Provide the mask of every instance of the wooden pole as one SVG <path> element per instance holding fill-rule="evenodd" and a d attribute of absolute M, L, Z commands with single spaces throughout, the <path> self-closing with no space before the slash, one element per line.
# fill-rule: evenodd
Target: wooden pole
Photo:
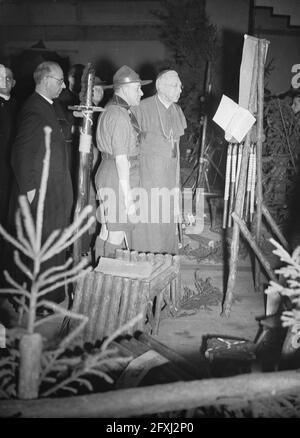
<path fill-rule="evenodd" d="M 235 194 L 236 196 L 238 184 L 240 172 L 241 163 L 243 148 L 243 144 L 241 143 L 239 144 L 238 145 L 238 151 L 237 166 L 236 183 L 235 190 Z"/>
<path fill-rule="evenodd" d="M 237 270 L 239 246 L 239 225 L 234 221 L 233 229 L 231 247 L 229 267 L 229 272 L 226 296 L 224 301 L 221 315 L 224 316 L 229 317 L 234 296 L 233 294 L 235 285 Z M 241 217 L 243 211 L 245 191 L 247 171 L 250 149 L 251 131 L 250 129 L 246 137 L 242 158 L 237 193 L 236 197 L 235 212 L 237 216 Z M 251 87 L 249 103 L 249 109 L 253 114 L 253 109 L 257 88 L 257 68 L 258 64 L 257 53 L 257 49 L 256 52 L 253 67 Z"/>
<path fill-rule="evenodd" d="M 79 159 L 77 179 L 77 197 L 74 212 L 74 222 L 78 217 L 83 209 L 88 203 L 89 199 L 90 181 L 90 175 L 93 159 L 91 148 L 92 138 L 93 113 L 104 111 L 104 108 L 93 106 L 93 90 L 95 75 L 95 71 L 91 63 L 88 63 L 82 75 L 81 92 L 81 105 L 69 106 L 68 109 L 82 113 L 82 125 L 80 130 L 79 153 Z M 73 256 L 75 264 L 76 264 L 80 261 L 82 253 L 82 236 L 74 242 L 73 249 Z"/>
<path fill-rule="evenodd" d="M 263 120 L 264 98 L 264 75 L 265 55 L 269 42 L 265 40 L 259 39 L 258 44 L 258 68 L 257 91 L 257 132 L 256 164 L 256 175 L 257 173 L 256 182 L 257 180 L 256 189 L 256 223 L 255 234 L 256 242 L 259 246 L 261 236 L 262 220 L 262 204 L 263 200 L 262 185 L 262 146 L 264 134 L 263 129 Z M 255 262 L 255 290 L 258 292 L 262 292 L 261 288 L 262 286 L 260 280 L 260 266 L 257 260 Z"/>
<path fill-rule="evenodd" d="M 197 380 L 189 382 L 181 382 L 111 391 L 95 394 L 70 397 L 52 398 L 47 398 L 35 400 L 0 400 L 1 417 L 42 418 L 127 418 L 133 416 L 137 416 L 193 409 L 203 406 L 213 406 L 228 405 L 238 401 L 239 406 L 249 406 L 249 402 L 264 399 L 269 402 L 282 395 L 299 394 L 300 390 L 299 370 L 245 374 L 232 377 Z"/>
<path fill-rule="evenodd" d="M 42 348 L 43 343 L 41 333 L 31 333 L 23 335 L 20 341 L 20 363 L 18 385 L 18 397 L 21 399 L 34 399 L 38 398 L 40 379 L 41 368 Z"/>
<path fill-rule="evenodd" d="M 96 327 L 97 320 L 101 301 L 102 287 L 104 278 L 104 274 L 98 272 L 94 272 L 94 279 L 90 289 L 84 292 L 90 296 L 88 312 L 84 314 L 89 317 L 88 321 L 85 327 L 85 341 L 93 342 L 97 339 L 96 332 L 97 334 Z M 92 291 L 94 293 L 89 293 Z"/>
<path fill-rule="evenodd" d="M 132 280 L 128 278 L 124 278 L 123 281 L 123 287 L 121 300 L 119 312 L 118 317 L 118 327 L 120 327 L 127 322 L 126 315 L 127 317 L 127 312 L 129 299 L 131 292 Z"/>
<path fill-rule="evenodd" d="M 284 247 L 288 252 L 289 250 L 289 245 L 287 241 L 281 232 L 278 226 L 273 218 L 270 213 L 268 209 L 263 202 L 262 207 L 262 213 L 271 229 Z"/>
<path fill-rule="evenodd" d="M 104 277 L 103 281 L 102 290 L 101 307 L 99 310 L 98 316 L 96 324 L 97 339 L 102 339 L 105 335 L 105 330 L 106 320 L 108 315 L 108 311 L 111 297 L 111 293 L 113 284 L 113 278 L 110 274 L 105 274 Z"/>
<path fill-rule="evenodd" d="M 171 349 L 166 345 L 160 342 L 152 336 L 145 333 L 137 333 L 137 339 L 152 349 L 153 349 L 165 357 L 170 361 L 179 366 L 185 369 L 189 374 L 195 378 L 202 378 L 208 376 L 207 369 L 205 369 L 205 374 L 202 366 L 201 370 L 197 363 L 197 366 L 196 366 L 182 356 Z"/>
<path fill-rule="evenodd" d="M 83 117 L 80 137 L 79 154 L 79 160 L 77 180 L 77 198 L 74 213 L 74 220 L 76 220 L 83 209 L 88 203 L 89 196 L 91 161 L 92 161 L 90 149 L 92 138 L 92 133 L 93 117 L 92 119 L 93 110 L 83 112 Z M 87 83 L 88 81 L 86 97 L 84 104 L 88 107 L 92 106 L 92 99 L 94 79 L 95 75 L 93 69 L 89 65 L 90 70 L 87 74 Z M 82 238 L 79 238 L 74 242 L 73 253 L 75 265 L 80 261 L 82 252 Z M 83 142 L 84 144 L 84 148 L 80 147 Z"/>
<path fill-rule="evenodd" d="M 252 153 L 252 148 L 253 146 L 251 144 L 250 148 L 250 152 L 248 165 L 247 180 L 246 186 L 245 203 L 244 214 L 244 218 L 246 222 L 248 221 L 250 204 L 251 183 L 252 181 L 252 168 L 253 164 Z"/>
<path fill-rule="evenodd" d="M 256 147 L 254 143 L 253 148 L 253 154 L 252 158 L 253 160 L 252 170 L 251 181 L 250 200 L 250 224 L 253 220 L 254 211 L 255 199 L 256 179 Z"/>
<path fill-rule="evenodd" d="M 111 297 L 110 304 L 107 317 L 105 331 L 105 335 L 110 335 L 118 328 L 118 316 L 120 309 L 120 304 L 122 291 L 124 287 L 123 278 L 121 277 L 116 277 L 114 280 L 113 287 L 111 291 Z"/>
<path fill-rule="evenodd" d="M 236 176 L 236 172 L 237 152 L 237 144 L 234 144 L 232 149 L 231 168 L 230 190 L 229 201 L 229 208 L 228 223 L 228 227 L 232 227 L 232 221 L 231 214 L 234 208 L 235 194 Z"/>
<path fill-rule="evenodd" d="M 227 220 L 228 210 L 229 191 L 230 183 L 231 164 L 232 148 L 232 144 L 230 143 L 229 142 L 227 154 L 226 171 L 225 185 L 224 196 L 224 200 L 223 221 L 223 226 L 224 230 L 226 228 L 228 219 Z"/>
<path fill-rule="evenodd" d="M 243 235 L 253 250 L 259 262 L 261 263 L 269 277 L 269 278 L 275 282 L 278 282 L 277 278 L 274 273 L 269 262 L 266 260 L 257 243 L 247 228 L 247 227 L 244 221 L 234 213 L 232 213 L 232 216 L 234 220 L 238 225 Z"/>

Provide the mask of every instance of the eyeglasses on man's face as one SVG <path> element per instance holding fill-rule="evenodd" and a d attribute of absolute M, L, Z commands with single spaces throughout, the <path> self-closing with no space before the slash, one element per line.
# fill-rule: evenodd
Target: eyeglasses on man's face
<path fill-rule="evenodd" d="M 164 84 L 167 86 L 171 88 L 177 89 L 175 88 L 177 88 L 181 90 L 183 90 L 183 85 L 179 83 L 175 83 L 177 84 Z"/>
<path fill-rule="evenodd" d="M 1 77 L 1 79 L 6 81 L 8 83 L 12 83 L 14 79 L 11 77 L 7 76 L 5 77 Z"/>
<path fill-rule="evenodd" d="M 47 75 L 47 76 L 56 80 L 59 84 L 59 85 L 63 85 L 64 81 L 64 79 L 60 79 L 50 75 Z"/>

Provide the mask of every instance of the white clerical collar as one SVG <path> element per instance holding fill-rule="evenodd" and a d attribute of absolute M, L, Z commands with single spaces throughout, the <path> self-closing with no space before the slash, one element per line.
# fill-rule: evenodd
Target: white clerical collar
<path fill-rule="evenodd" d="M 172 102 L 170 103 L 165 102 L 159 95 L 158 93 L 157 96 L 161 103 L 168 109 L 172 104 Z"/>
<path fill-rule="evenodd" d="M 41 93 L 39 92 L 37 92 L 38 94 L 46 100 L 52 105 L 53 103 L 53 101 Z"/>
<path fill-rule="evenodd" d="M 10 100 L 10 95 L 8 96 L 4 94 L 0 93 L 0 97 L 1 97 L 5 100 L 7 101 Z"/>

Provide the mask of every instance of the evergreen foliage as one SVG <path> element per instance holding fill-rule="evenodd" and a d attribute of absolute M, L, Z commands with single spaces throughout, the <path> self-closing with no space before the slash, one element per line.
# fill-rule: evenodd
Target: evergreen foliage
<path fill-rule="evenodd" d="M 200 108 L 200 99 L 203 94 L 206 67 L 207 61 L 214 62 L 216 56 L 217 46 L 217 31 L 215 26 L 211 24 L 205 12 L 205 2 L 201 0 L 162 0 L 161 5 L 164 11 L 153 11 L 154 15 L 160 18 L 162 22 L 161 31 L 161 39 L 170 51 L 170 59 L 164 62 L 164 66 L 168 61 L 168 67 L 176 70 L 180 77 L 184 87 L 180 102 L 188 122 L 188 131 L 191 132 L 199 130 Z"/>

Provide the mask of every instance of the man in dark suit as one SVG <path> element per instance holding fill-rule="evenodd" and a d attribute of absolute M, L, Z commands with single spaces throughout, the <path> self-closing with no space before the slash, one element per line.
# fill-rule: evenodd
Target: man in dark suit
<path fill-rule="evenodd" d="M 11 96 L 11 92 L 15 84 L 14 76 L 10 69 L 0 64 L 0 79 L 2 83 L 0 83 L 0 222 L 6 229 L 7 225 L 7 220 L 8 206 L 12 180 L 12 172 L 10 164 L 10 159 L 11 149 L 16 122 L 16 118 L 17 104 L 15 99 Z"/>
<path fill-rule="evenodd" d="M 17 186 L 17 193 L 27 196 L 33 216 L 35 218 L 38 200 L 38 191 L 40 184 L 45 148 L 44 126 L 52 127 L 51 140 L 51 151 L 50 166 L 44 210 L 43 229 L 42 239 L 44 242 L 54 229 L 63 229 L 70 224 L 73 194 L 67 146 L 62 129 L 53 105 L 53 99 L 57 98 L 65 86 L 63 72 L 60 66 L 54 62 L 47 61 L 40 64 L 34 72 L 34 78 L 36 85 L 35 92 L 28 98 L 21 111 L 15 140 L 13 145 L 11 162 Z M 42 264 L 41 270 L 44 271 L 52 266 L 57 266 L 64 263 L 66 254 L 62 252 Z M 45 298 L 58 303 L 62 302 L 65 298 L 64 288 L 59 288 L 47 294 Z"/>

